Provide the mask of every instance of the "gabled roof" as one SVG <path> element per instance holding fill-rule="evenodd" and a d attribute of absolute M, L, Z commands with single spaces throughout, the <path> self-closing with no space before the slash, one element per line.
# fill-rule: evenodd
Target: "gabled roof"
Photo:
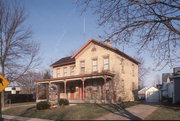
<path fill-rule="evenodd" d="M 111 46 L 105 43 L 94 39 L 90 39 L 84 46 L 77 51 L 74 55 L 62 58 L 51 65 L 53 67 L 62 66 L 70 64 L 75 64 L 75 57 L 79 54 L 91 43 L 93 43 L 107 49 L 116 53 L 124 57 L 137 64 L 139 64 L 139 62 L 126 54 L 118 49 Z"/>
<path fill-rule="evenodd" d="M 138 91 L 138 94 L 145 94 L 146 92 L 147 91 L 152 88 L 158 90 L 158 89 L 152 86 L 153 87 L 146 87 Z"/>
<path fill-rule="evenodd" d="M 76 52 L 71 58 L 75 58 L 80 52 L 88 46 L 91 42 L 100 46 L 107 49 L 112 51 L 124 57 L 137 64 L 139 64 L 139 62 L 133 58 L 129 56 L 123 52 L 118 49 L 111 46 L 105 43 L 94 39 L 90 39 L 81 49 L 78 49 L 80 50 Z"/>
<path fill-rule="evenodd" d="M 52 67 L 61 66 L 72 64 L 75 64 L 75 58 L 71 58 L 71 56 L 66 57 L 62 58 L 51 65 Z"/>
<path fill-rule="evenodd" d="M 145 87 L 137 92 L 139 93 L 137 94 L 145 94 L 145 92 L 151 87 Z"/>

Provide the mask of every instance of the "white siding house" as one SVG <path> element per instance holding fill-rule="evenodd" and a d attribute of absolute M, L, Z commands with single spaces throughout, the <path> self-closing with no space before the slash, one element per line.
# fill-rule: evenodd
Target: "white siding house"
<path fill-rule="evenodd" d="M 159 90 L 157 88 L 153 87 L 146 87 L 141 90 L 139 91 L 138 92 L 139 99 L 140 97 L 141 99 L 144 98 L 146 102 L 159 102 L 160 100 Z"/>

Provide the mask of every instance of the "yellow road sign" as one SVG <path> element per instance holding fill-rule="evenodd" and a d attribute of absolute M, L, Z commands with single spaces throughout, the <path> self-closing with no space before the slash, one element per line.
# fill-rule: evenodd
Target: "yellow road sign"
<path fill-rule="evenodd" d="M 0 92 L 4 90 L 10 83 L 8 80 L 6 80 L 0 73 Z"/>

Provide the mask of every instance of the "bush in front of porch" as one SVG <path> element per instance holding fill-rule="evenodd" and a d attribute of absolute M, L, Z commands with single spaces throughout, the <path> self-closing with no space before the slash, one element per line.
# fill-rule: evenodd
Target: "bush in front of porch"
<path fill-rule="evenodd" d="M 36 108 L 39 110 L 49 109 L 51 105 L 50 104 L 48 101 L 40 101 L 42 102 L 38 102 L 36 105 Z"/>
<path fill-rule="evenodd" d="M 69 105 L 69 103 L 68 99 L 60 99 L 58 102 L 58 103 L 60 106 L 65 105 Z"/>

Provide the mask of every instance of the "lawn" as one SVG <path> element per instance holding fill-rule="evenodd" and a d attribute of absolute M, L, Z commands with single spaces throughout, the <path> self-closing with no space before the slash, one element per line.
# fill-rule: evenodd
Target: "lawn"
<path fill-rule="evenodd" d="M 16 103 L 10 104 L 10 106 L 19 106 L 22 105 L 20 106 L 25 105 L 36 104 L 36 102 L 25 102 L 21 103 Z M 9 104 L 5 104 L 5 107 L 9 107 L 9 105 Z"/>
<path fill-rule="evenodd" d="M 82 120 L 93 119 L 99 117 L 108 113 L 109 113 L 109 111 L 103 108 L 98 106 L 99 105 L 89 104 L 77 104 L 79 105 L 71 106 L 59 107 L 54 109 L 40 110 L 36 110 L 35 106 L 31 106 L 17 107 L 5 110 L 3 113 L 3 114 L 8 115 L 14 115 L 26 117 L 40 118 L 44 119 L 59 120 L 77 120 L 84 119 Z M 103 107 L 106 107 L 104 104 Z"/>
<path fill-rule="evenodd" d="M 171 106 L 166 105 L 162 106 L 159 108 L 149 116 L 145 119 L 147 120 L 180 120 L 180 107 L 178 106 L 179 107 L 175 106 Z"/>
<path fill-rule="evenodd" d="M 34 106 L 26 106 L 16 107 L 3 111 L 3 114 L 8 115 L 14 115 L 26 117 L 40 118 L 44 119 L 59 120 L 85 120 L 94 119 L 102 116 L 111 112 L 116 112 L 116 109 L 112 106 L 108 105 L 92 104 L 76 104 L 78 105 L 71 106 L 59 107 L 52 109 L 40 110 L 36 110 L 36 107 Z M 127 102 L 129 103 L 125 103 L 127 107 L 137 104 L 133 102 L 134 103 Z"/>

